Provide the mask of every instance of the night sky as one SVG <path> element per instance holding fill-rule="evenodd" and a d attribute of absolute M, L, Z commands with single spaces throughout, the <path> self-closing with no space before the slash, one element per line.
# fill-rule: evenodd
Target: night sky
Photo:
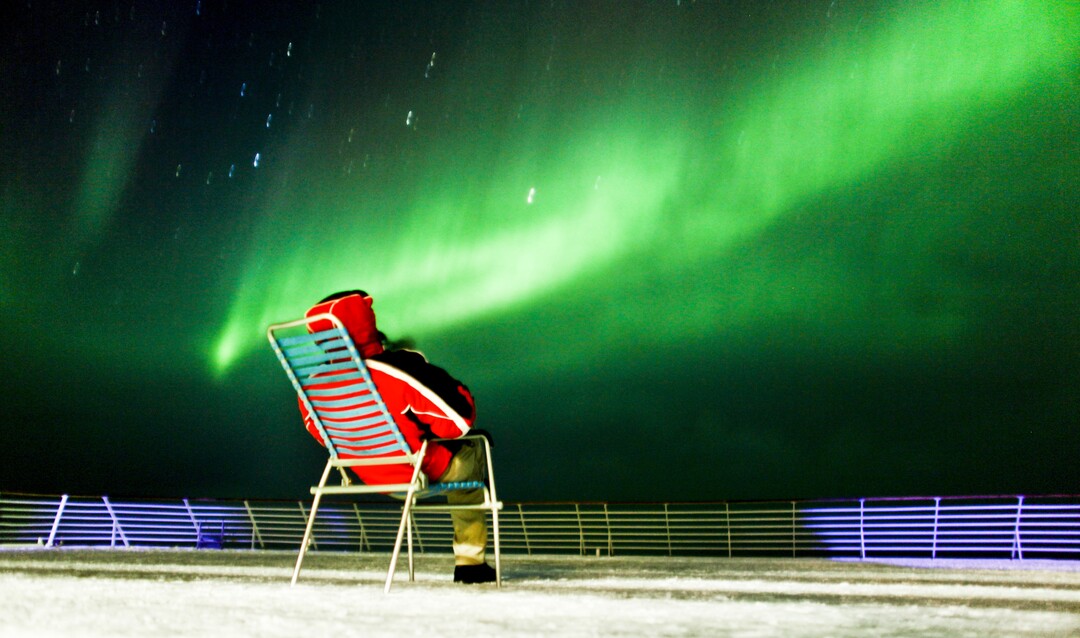
<path fill-rule="evenodd" d="M 167 497 L 305 497 L 326 456 L 302 428 L 294 396 L 263 335 L 269 323 L 293 319 L 329 292 L 362 287 L 373 295 L 381 327 L 393 338 L 407 337 L 475 392 L 481 426 L 494 432 L 500 493 L 505 500 L 691 500 L 1080 492 L 1080 214 L 1080 4 L 1075 2 L 631 1 L 444 2 L 20 1 L 12 4 L 0 44 L 0 343 L 4 358 L 0 491 Z"/>

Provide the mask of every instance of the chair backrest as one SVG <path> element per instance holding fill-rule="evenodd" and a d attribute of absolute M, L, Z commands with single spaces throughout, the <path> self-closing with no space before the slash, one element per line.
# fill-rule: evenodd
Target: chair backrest
<path fill-rule="evenodd" d="M 274 351 L 322 437 L 332 459 L 353 458 L 369 458 L 373 461 L 401 455 L 404 461 L 412 460 L 412 452 L 387 409 L 372 380 L 370 372 L 360 356 L 350 336 L 338 318 L 331 314 L 318 314 L 303 319 L 269 326 L 267 335 Z M 327 324 L 332 327 L 312 332 L 314 326 L 323 329 Z"/>

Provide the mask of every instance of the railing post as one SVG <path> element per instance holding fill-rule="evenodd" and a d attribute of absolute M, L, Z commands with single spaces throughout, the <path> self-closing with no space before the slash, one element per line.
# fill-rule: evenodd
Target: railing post
<path fill-rule="evenodd" d="M 111 545 L 115 547 L 115 538 L 118 533 L 125 547 L 129 547 L 130 546 L 127 538 L 107 496 L 102 497 L 105 506 L 113 522 L 113 528 L 112 532 Z"/>
<path fill-rule="evenodd" d="M 613 556 L 613 542 L 611 522 L 609 517 L 608 504 L 604 502 L 603 508 L 605 521 L 605 525 L 607 530 L 607 546 L 609 556 Z"/>
<path fill-rule="evenodd" d="M 252 527 L 252 549 L 254 549 L 256 539 L 260 548 L 265 548 L 253 511 L 250 506 L 248 501 L 244 499 L 244 505 Z"/>
<path fill-rule="evenodd" d="M 194 528 L 196 541 L 195 542 L 196 547 L 199 548 L 201 530 L 198 522 L 191 507 L 188 498 L 181 499 L 182 500 Z"/>
<path fill-rule="evenodd" d="M 410 511 L 410 523 L 415 531 L 415 538 L 419 549 L 419 553 L 424 553 L 424 550 L 422 540 L 420 533 L 420 529 L 416 522 L 416 519 L 414 513 Z"/>
<path fill-rule="evenodd" d="M 932 560 L 936 560 L 936 555 L 938 539 L 940 502 L 941 498 L 939 497 L 935 497 L 934 524 L 933 531 L 932 554 Z"/>
<path fill-rule="evenodd" d="M 731 558 L 733 554 L 732 541 L 732 532 L 730 514 L 730 504 L 725 500 L 725 522 L 727 537 L 728 557 Z"/>
<path fill-rule="evenodd" d="M 359 551 L 363 551 L 365 544 L 368 546 L 368 550 L 371 551 L 371 544 L 367 541 L 365 528 L 357 504 L 353 502 L 353 507 L 360 529 L 360 544 Z"/>
<path fill-rule="evenodd" d="M 53 547 L 61 519 L 69 497 L 69 495 L 63 494 L 54 519 L 54 520 L 46 546 L 47 547 Z"/>
<path fill-rule="evenodd" d="M 1021 530 L 1022 512 L 1024 497 L 1023 495 L 1018 495 L 1018 500 L 1014 533 L 1014 539 L 1012 557 L 1023 560 L 1022 544 L 1021 537 Z"/>
<path fill-rule="evenodd" d="M 315 531 L 313 520 L 311 533 L 309 541 L 311 546 L 315 549 L 318 550 Z M 308 516 L 303 504 L 303 501 L 298 501 L 299 508 L 302 514 L 302 521 L 306 523 Z M 304 542 L 301 538 L 301 544 Z"/>
<path fill-rule="evenodd" d="M 796 536 L 796 503 L 794 500 L 790 502 L 792 507 L 791 514 L 791 529 L 792 551 L 792 558 L 796 557 L 796 547 L 797 543 Z"/>
<path fill-rule="evenodd" d="M 517 508 L 518 508 L 519 516 L 521 522 L 521 526 L 525 544 L 526 545 L 527 555 L 531 555 L 531 547 L 527 531 L 526 524 L 521 503 L 518 503 Z"/>
<path fill-rule="evenodd" d="M 664 502 L 664 513 L 665 529 L 669 556 L 673 556 L 671 530 L 669 514 L 669 504 Z"/>
<path fill-rule="evenodd" d="M 579 531 L 579 547 L 580 553 L 583 557 L 586 552 L 584 531 L 579 504 L 575 503 L 575 510 L 577 518 Z"/>
<path fill-rule="evenodd" d="M 860 558 L 865 560 L 866 556 L 865 536 L 864 523 L 864 508 L 865 500 L 863 497 L 860 501 L 860 517 L 859 522 L 860 544 Z"/>

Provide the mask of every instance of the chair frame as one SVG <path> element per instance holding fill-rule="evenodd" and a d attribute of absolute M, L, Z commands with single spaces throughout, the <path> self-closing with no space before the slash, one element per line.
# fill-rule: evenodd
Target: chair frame
<path fill-rule="evenodd" d="M 390 592 L 403 541 L 407 544 L 409 582 L 415 581 L 413 541 L 413 514 L 418 511 L 482 510 L 491 512 L 497 587 L 501 587 L 501 569 L 498 513 L 503 507 L 496 494 L 490 442 L 482 435 L 466 435 L 456 439 L 429 439 L 433 441 L 482 440 L 486 469 L 486 480 L 430 484 L 421 467 L 430 441 L 425 439 L 415 452 L 409 448 L 374 384 L 369 370 L 341 321 L 332 314 L 324 313 L 268 326 L 267 336 L 277 357 L 326 444 L 329 456 L 318 484 L 309 489 L 314 497 L 291 581 L 295 586 L 305 556 L 312 539 L 314 522 L 323 495 L 380 494 L 402 499 L 404 503 L 383 592 Z M 340 441 L 329 432 L 302 381 L 323 373 L 327 368 L 337 372 L 358 373 L 360 378 L 352 377 L 360 388 L 369 393 L 367 403 L 374 403 L 372 420 L 393 439 L 378 456 L 342 457 L 338 449 Z M 412 469 L 409 483 L 371 485 L 353 482 L 346 472 L 347 467 L 404 464 Z M 452 491 L 483 488 L 484 502 L 464 505 L 436 504 L 420 504 L 420 500 Z M 323 320 L 329 321 L 333 328 L 301 337 L 277 338 L 278 332 L 311 324 Z M 347 351 L 349 367 L 345 362 L 344 352 L 325 353 L 315 344 L 325 338 L 341 339 Z M 340 471 L 342 485 L 326 485 L 333 469 Z"/>

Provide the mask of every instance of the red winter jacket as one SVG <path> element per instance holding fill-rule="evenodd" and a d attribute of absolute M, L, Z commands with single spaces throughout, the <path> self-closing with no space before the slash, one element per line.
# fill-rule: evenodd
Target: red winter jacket
<path fill-rule="evenodd" d="M 474 400 L 468 389 L 444 370 L 427 362 L 422 353 L 406 350 L 384 351 L 376 326 L 371 297 L 353 295 L 318 304 L 310 309 L 306 317 L 328 312 L 337 317 L 348 331 L 370 371 L 374 382 L 387 408 L 413 452 L 418 450 L 423 439 L 438 438 L 457 438 L 468 433 L 475 419 Z M 351 468 L 365 484 L 407 483 L 411 477 L 408 468 L 400 465 L 383 465 Z M 445 473 L 452 456 L 451 451 L 441 444 L 429 442 L 421 470 L 434 482 Z M 322 439 L 304 404 L 300 401 L 300 408 L 308 432 L 322 444 Z M 311 327 L 314 332 L 329 328 L 328 322 L 315 322 Z"/>

